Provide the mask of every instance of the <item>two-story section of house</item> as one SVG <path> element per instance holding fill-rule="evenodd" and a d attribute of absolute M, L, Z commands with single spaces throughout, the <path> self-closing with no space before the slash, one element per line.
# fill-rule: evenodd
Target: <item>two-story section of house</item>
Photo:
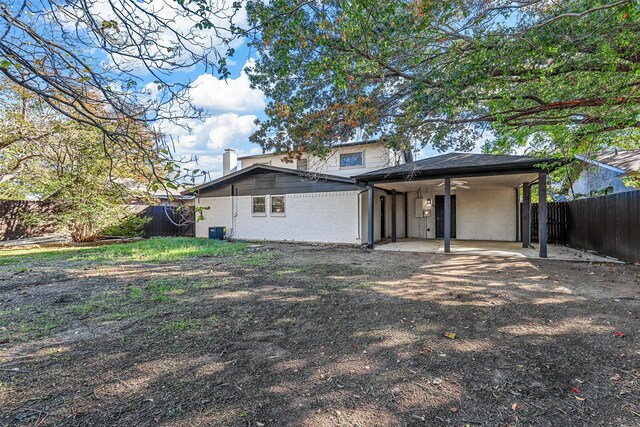
<path fill-rule="evenodd" d="M 379 140 L 371 140 L 344 144 L 334 147 L 326 158 L 321 158 L 303 155 L 301 159 L 286 163 L 282 154 L 272 153 L 238 157 L 238 169 L 243 169 L 258 164 L 280 167 L 321 174 L 352 177 L 370 171 L 401 164 L 401 153 L 384 146 Z"/>
<path fill-rule="evenodd" d="M 196 237 L 208 237 L 211 229 L 224 226 L 227 237 L 239 239 L 342 243 L 359 244 L 366 242 L 366 190 L 357 184 L 351 177 L 367 172 L 397 165 L 403 163 L 402 154 L 385 146 L 381 141 L 374 140 L 336 145 L 325 158 L 303 155 L 301 159 L 290 162 L 284 161 L 284 155 L 275 153 L 238 157 L 233 150 L 225 150 L 223 157 L 223 177 L 196 187 L 196 205 L 202 209 L 203 220 L 196 222 Z M 385 232 L 384 217 L 390 217 L 391 202 L 383 210 L 377 209 L 376 215 L 378 238 L 384 237 Z M 382 202 L 387 194 L 381 189 L 376 195 Z M 396 203 L 397 212 L 401 212 L 403 205 Z"/>

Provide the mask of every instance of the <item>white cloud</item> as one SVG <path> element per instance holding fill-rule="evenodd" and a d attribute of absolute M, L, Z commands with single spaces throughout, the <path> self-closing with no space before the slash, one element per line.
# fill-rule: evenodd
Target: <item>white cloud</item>
<path fill-rule="evenodd" d="M 265 105 L 264 94 L 259 90 L 251 88 L 248 76 L 244 70 L 247 67 L 251 67 L 254 63 L 254 59 L 249 59 L 243 68 L 243 70 L 238 78 L 234 79 L 221 80 L 210 74 L 202 74 L 194 81 L 190 90 L 190 97 L 195 106 L 218 112 L 234 112 L 239 113 L 260 110 L 264 109 Z"/>
<path fill-rule="evenodd" d="M 248 138 L 256 129 L 254 122 L 257 116 L 251 115 L 244 115 L 240 116 L 234 113 L 226 113 L 221 115 L 208 118 L 203 124 L 200 133 L 205 133 L 208 137 L 207 148 L 211 150 L 219 150 L 242 142 L 246 142 Z"/>
<path fill-rule="evenodd" d="M 197 157 L 197 162 L 189 161 L 183 165 L 192 169 L 197 168 L 210 171 L 212 177 L 218 176 L 222 168 L 221 156 L 225 148 L 236 148 L 240 156 L 244 153 L 239 147 L 247 146 L 249 137 L 256 129 L 254 122 L 256 116 L 251 114 L 241 115 L 234 113 L 226 113 L 214 116 L 202 121 L 192 120 L 188 122 L 191 131 L 172 124 L 167 124 L 161 129 L 166 133 L 173 136 L 175 144 L 175 157 L 186 160 Z"/>

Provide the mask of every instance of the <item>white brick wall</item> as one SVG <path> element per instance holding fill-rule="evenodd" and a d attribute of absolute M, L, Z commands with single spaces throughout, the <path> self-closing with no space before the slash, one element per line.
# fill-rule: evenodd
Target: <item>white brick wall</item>
<path fill-rule="evenodd" d="M 256 240 L 279 240 L 359 244 L 367 242 L 367 192 L 358 197 L 359 191 L 291 194 L 286 195 L 286 213 L 284 217 L 266 216 L 260 217 L 251 215 L 251 196 L 235 197 L 237 215 L 235 225 L 232 221 L 232 197 L 218 197 L 200 198 L 196 205 L 209 208 L 203 211 L 205 219 L 196 223 L 196 237 L 208 237 L 208 228 L 214 226 L 226 226 L 228 235 L 234 231 L 234 238 Z M 463 240 L 485 240 L 516 241 L 516 212 L 515 189 L 495 189 L 457 190 L 457 238 Z M 416 219 L 414 212 L 414 201 L 417 193 L 413 192 L 409 194 L 409 237 L 425 238 L 425 223 L 429 229 L 428 238 L 435 238 L 435 204 L 432 209 L 432 216 L 427 219 Z M 387 237 L 391 237 L 391 196 L 377 189 L 375 195 L 375 240 L 380 239 L 380 196 L 385 194 L 387 211 L 386 218 Z M 404 237 L 404 209 L 402 196 L 398 196 L 398 237 Z M 425 189 L 422 197 L 431 199 L 435 203 L 435 194 L 442 192 Z M 358 198 L 362 202 L 358 208 Z M 267 201 L 267 210 L 271 206 Z"/>
<path fill-rule="evenodd" d="M 196 199 L 196 207 L 202 207 L 204 208 L 203 212 L 204 220 L 196 222 L 196 237 L 208 238 L 208 227 L 223 226 L 227 227 L 227 233 L 231 232 L 232 219 L 231 210 L 231 197 L 209 197 Z"/>
<path fill-rule="evenodd" d="M 457 210 L 456 215 L 457 239 L 476 240 L 516 241 L 516 201 L 515 188 L 501 188 L 499 189 L 456 190 L 456 196 Z"/>
<path fill-rule="evenodd" d="M 511 188 L 479 189 L 469 189 L 471 190 L 457 189 L 451 193 L 456 196 L 456 238 L 463 240 L 483 240 L 516 241 L 516 202 L 515 190 Z M 416 218 L 414 206 L 417 192 L 408 193 L 409 211 L 409 224 L 408 231 L 411 238 L 436 238 L 436 223 L 435 196 L 444 194 L 442 187 L 425 187 L 422 192 L 423 198 L 432 200 L 431 217 L 425 218 Z"/>
<path fill-rule="evenodd" d="M 251 196 L 243 196 L 235 197 L 236 210 L 235 225 L 232 221 L 231 197 L 200 198 L 197 206 L 211 207 L 203 212 L 206 220 L 196 223 L 196 237 L 208 237 L 208 226 L 226 226 L 228 235 L 233 232 L 233 238 L 255 240 L 278 240 L 358 244 L 362 241 L 359 234 L 358 205 L 358 191 L 348 191 L 344 192 L 334 192 L 286 194 L 286 212 L 284 216 L 253 216 L 251 208 Z M 271 211 L 269 197 L 267 196 L 267 211 Z"/>

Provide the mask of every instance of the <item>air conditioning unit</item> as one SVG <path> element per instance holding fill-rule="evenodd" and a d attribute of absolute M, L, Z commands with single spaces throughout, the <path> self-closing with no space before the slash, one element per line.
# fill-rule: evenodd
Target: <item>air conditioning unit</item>
<path fill-rule="evenodd" d="M 220 240 L 225 240 L 226 238 L 226 227 L 221 226 L 218 226 L 214 227 L 209 227 L 209 239 Z"/>

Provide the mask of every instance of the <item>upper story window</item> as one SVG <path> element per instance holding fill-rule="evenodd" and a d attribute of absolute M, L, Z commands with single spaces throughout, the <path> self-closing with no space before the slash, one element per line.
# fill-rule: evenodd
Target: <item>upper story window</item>
<path fill-rule="evenodd" d="M 308 159 L 306 158 L 302 159 L 298 159 L 297 162 L 297 170 L 303 171 L 307 171 L 308 169 Z"/>
<path fill-rule="evenodd" d="M 283 195 L 279 196 L 271 196 L 271 213 L 276 215 L 279 214 L 281 215 L 285 213 L 285 197 L 286 196 Z"/>
<path fill-rule="evenodd" d="M 364 165 L 364 151 L 359 152 L 347 153 L 340 154 L 340 168 L 344 168 L 361 167 Z"/>
<path fill-rule="evenodd" d="M 252 198 L 252 214 L 261 215 L 266 215 L 266 197 L 264 196 L 255 196 L 253 197 Z"/>

